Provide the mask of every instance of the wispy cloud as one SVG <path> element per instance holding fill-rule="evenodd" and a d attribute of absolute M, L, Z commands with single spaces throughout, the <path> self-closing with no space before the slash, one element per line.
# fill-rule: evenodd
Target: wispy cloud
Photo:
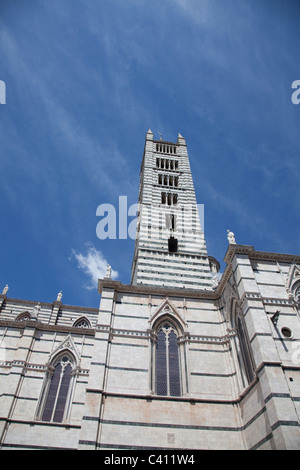
<path fill-rule="evenodd" d="M 106 273 L 108 262 L 105 258 L 102 253 L 95 248 L 92 243 L 88 242 L 86 245 L 87 249 L 86 254 L 83 254 L 72 249 L 72 254 L 70 258 L 71 259 L 75 258 L 78 264 L 78 268 L 85 273 L 88 278 L 88 284 L 85 285 L 85 288 L 89 290 L 96 289 L 97 287 L 98 279 L 104 278 Z M 114 279 L 118 277 L 118 272 L 112 269 L 112 278 Z"/>

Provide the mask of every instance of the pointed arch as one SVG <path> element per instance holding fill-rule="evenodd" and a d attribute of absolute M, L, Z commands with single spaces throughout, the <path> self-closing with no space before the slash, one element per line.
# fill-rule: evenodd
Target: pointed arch
<path fill-rule="evenodd" d="M 162 302 L 162 303 L 156 310 L 150 318 L 150 324 L 153 329 L 156 329 L 159 322 L 165 318 L 169 318 L 169 319 L 174 321 L 177 326 L 178 327 L 182 335 L 187 328 L 187 324 L 185 320 L 179 312 L 177 308 L 176 308 L 168 297 Z"/>
<path fill-rule="evenodd" d="M 295 300 L 298 306 L 300 307 L 300 281 L 296 281 L 293 285 L 292 289 L 292 293 Z"/>
<path fill-rule="evenodd" d="M 32 316 L 30 312 L 29 311 L 25 311 L 21 313 L 16 317 L 16 321 L 27 321 L 32 319 Z"/>
<path fill-rule="evenodd" d="M 178 340 L 178 331 L 173 322 L 165 318 L 159 325 L 156 331 L 155 365 L 155 391 L 157 395 L 170 396 L 180 396 L 181 392 L 180 356 Z"/>
<path fill-rule="evenodd" d="M 296 284 L 300 285 L 300 266 L 296 264 L 292 264 L 290 267 L 288 274 L 286 278 L 286 284 L 285 282 L 286 288 L 287 290 L 293 292 L 295 289 Z"/>
<path fill-rule="evenodd" d="M 230 303 L 230 319 L 232 328 L 237 332 L 233 338 L 234 346 L 234 350 L 238 365 L 239 375 L 242 386 L 245 387 L 253 381 L 255 375 L 253 370 L 255 370 L 253 357 L 246 326 L 242 311 L 240 307 L 239 302 L 234 296 Z"/>
<path fill-rule="evenodd" d="M 41 421 L 62 423 L 67 418 L 69 413 L 72 393 L 74 380 L 74 374 L 76 367 L 76 361 L 75 357 L 70 350 L 64 349 L 54 357 L 48 368 L 42 393 L 42 399 L 39 405 L 39 418 Z"/>
<path fill-rule="evenodd" d="M 49 422 L 63 422 L 69 417 L 75 381 L 76 373 L 79 363 L 79 354 L 71 336 L 69 335 L 51 352 L 48 364 L 37 409 L 36 418 L 38 420 Z"/>
<path fill-rule="evenodd" d="M 186 378 L 187 374 L 185 342 L 181 341 L 186 330 L 186 324 L 184 320 L 170 300 L 166 298 L 163 303 L 159 306 L 150 319 L 150 323 L 152 332 L 152 376 L 151 387 L 154 393 L 158 395 L 169 396 L 180 396 L 187 391 L 187 382 Z"/>
<path fill-rule="evenodd" d="M 73 327 L 82 328 L 91 328 L 91 326 L 90 321 L 84 316 L 82 316 L 76 320 L 73 325 Z"/>
<path fill-rule="evenodd" d="M 75 363 L 75 367 L 77 367 L 79 363 L 80 359 L 80 355 L 78 350 L 71 335 L 69 334 L 56 346 L 50 354 L 48 363 L 52 364 L 56 357 L 60 354 L 65 351 L 67 353 L 71 354 L 74 358 Z"/>

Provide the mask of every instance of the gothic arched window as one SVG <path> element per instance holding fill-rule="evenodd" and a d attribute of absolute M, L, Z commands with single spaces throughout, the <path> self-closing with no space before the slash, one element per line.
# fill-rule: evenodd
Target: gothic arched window
<path fill-rule="evenodd" d="M 77 319 L 74 324 L 73 326 L 79 328 L 91 328 L 90 322 L 89 322 L 87 318 L 83 317 Z"/>
<path fill-rule="evenodd" d="M 295 284 L 293 288 L 294 298 L 298 305 L 299 307 L 300 305 L 300 284 L 298 283 Z"/>
<path fill-rule="evenodd" d="M 52 365 L 51 370 L 48 374 L 45 389 L 44 387 L 45 397 L 43 403 L 41 417 L 41 421 L 62 422 L 66 414 L 67 408 L 67 403 L 70 396 L 70 388 L 72 376 L 72 372 L 74 368 L 74 361 L 70 354 L 64 353 L 55 360 Z"/>
<path fill-rule="evenodd" d="M 237 302 L 234 301 L 232 305 L 232 326 L 234 329 L 236 334 L 233 337 L 233 347 L 234 355 L 237 361 L 238 370 L 238 377 L 240 384 L 241 388 L 247 387 L 251 383 L 255 376 L 254 370 L 255 370 L 254 362 L 252 354 L 251 346 L 249 340 L 247 330 L 241 309 L 238 307 Z"/>
<path fill-rule="evenodd" d="M 27 311 L 25 311 L 23 312 L 17 316 L 16 321 L 27 321 L 32 319 L 31 314 Z"/>
<path fill-rule="evenodd" d="M 157 395 L 172 396 L 181 396 L 180 366 L 179 355 L 179 347 L 177 339 L 178 334 L 176 329 L 169 322 L 165 322 L 158 328 L 157 335 L 157 340 L 155 354 L 155 377 L 156 393 Z"/>
<path fill-rule="evenodd" d="M 246 333 L 244 329 L 243 321 L 240 316 L 239 316 L 237 320 L 237 330 L 240 348 L 240 357 L 243 363 L 245 374 L 249 383 L 253 380 L 254 376 L 253 365 L 248 343 Z"/>

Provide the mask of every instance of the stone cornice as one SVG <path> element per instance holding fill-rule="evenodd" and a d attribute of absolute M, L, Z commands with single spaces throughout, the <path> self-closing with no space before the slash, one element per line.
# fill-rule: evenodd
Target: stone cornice
<path fill-rule="evenodd" d="M 229 244 L 224 260 L 227 264 L 217 288 L 213 290 L 159 287 L 143 285 L 128 285 L 108 278 L 98 279 L 98 291 L 101 295 L 104 287 L 106 289 L 111 289 L 117 292 L 124 293 L 154 295 L 158 295 L 164 297 L 178 297 L 195 298 L 211 300 L 218 300 L 221 296 L 232 271 L 232 260 L 236 254 L 247 254 L 251 260 L 264 260 L 300 264 L 300 255 L 295 255 L 257 251 L 252 246 L 233 244 Z M 22 305 L 26 308 L 34 307 L 39 303 L 41 307 L 52 309 L 52 308 L 57 307 L 64 311 L 71 311 L 83 313 L 91 313 L 98 314 L 99 308 L 66 305 L 55 300 L 51 303 L 9 298 L 5 294 L 0 294 L 0 299 L 4 300 L 8 302 Z M 71 332 L 73 327 L 67 327 L 59 325 L 54 325 L 44 324 L 43 329 L 48 328 L 66 328 Z M 1 320 L 2 323 L 8 321 L 16 326 L 16 322 L 8 320 Z M 80 329 L 75 329 L 78 333 Z M 39 326 L 43 324 L 38 322 Z M 22 323 L 24 327 L 24 322 L 20 322 Z"/>
<path fill-rule="evenodd" d="M 69 305 L 64 304 L 58 301 L 53 301 L 52 303 L 20 299 L 10 298 L 9 299 L 6 295 L 0 294 L 0 299 L 6 300 L 6 302 L 23 305 L 24 307 L 33 308 L 38 304 L 40 304 L 41 308 L 45 307 L 50 309 L 54 307 L 58 307 L 63 310 L 69 311 L 80 312 L 93 313 L 97 314 L 99 311 L 99 309 L 94 307 L 88 307 Z"/>
<path fill-rule="evenodd" d="M 82 335 L 86 335 L 95 336 L 95 329 L 91 328 L 82 328 L 64 325 L 54 325 L 33 320 L 19 321 L 12 320 L 6 319 L 0 319 L 0 326 L 8 327 L 21 328 L 23 329 L 28 328 L 32 328 L 41 331 L 49 331 L 70 333 Z"/>
<path fill-rule="evenodd" d="M 289 263 L 296 263 L 296 264 L 300 263 L 300 255 L 296 255 L 277 253 L 267 252 L 257 251 L 253 250 L 253 251 L 249 253 L 249 258 L 254 260 L 258 260 L 279 261 Z"/>
<path fill-rule="evenodd" d="M 245 254 L 250 255 L 250 253 L 254 252 L 254 250 L 253 246 L 243 245 L 233 244 L 229 244 L 225 255 L 224 260 L 227 264 L 227 265 L 231 263 L 235 254 Z"/>
<path fill-rule="evenodd" d="M 227 265 L 231 263 L 233 258 L 235 254 L 247 254 L 250 259 L 279 261 L 283 262 L 292 263 L 300 263 L 300 255 L 295 255 L 282 253 L 266 252 L 260 251 L 256 251 L 253 246 L 233 244 L 229 244 L 227 251 L 225 255 L 224 260 L 227 264 Z"/>
<path fill-rule="evenodd" d="M 201 290 L 181 288 L 157 287 L 153 286 L 141 285 L 131 285 L 123 284 L 119 281 L 114 281 L 110 279 L 98 279 L 98 291 L 100 295 L 104 288 L 113 290 L 117 292 L 123 293 L 144 294 L 153 295 L 157 294 L 163 297 L 193 297 L 207 299 L 217 299 L 216 291 L 210 290 Z"/>
<path fill-rule="evenodd" d="M 100 295 L 104 287 L 119 292 L 138 294 L 147 294 L 151 295 L 156 294 L 165 297 L 169 296 L 172 297 L 184 297 L 208 299 L 218 300 L 221 296 L 232 271 L 232 260 L 236 254 L 243 254 L 248 255 L 251 260 L 260 260 L 279 261 L 289 263 L 296 263 L 300 264 L 300 255 L 294 255 L 256 251 L 253 246 L 233 244 L 229 244 L 224 259 L 227 265 L 216 289 L 211 291 L 207 290 L 203 290 L 180 288 L 174 288 L 160 287 L 141 285 L 127 285 L 123 284 L 119 281 L 115 281 L 106 278 L 98 280 L 98 291 Z"/>

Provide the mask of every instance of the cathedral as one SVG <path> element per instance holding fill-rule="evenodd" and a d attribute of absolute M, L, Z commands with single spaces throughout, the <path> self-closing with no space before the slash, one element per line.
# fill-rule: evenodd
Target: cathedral
<path fill-rule="evenodd" d="M 61 292 L 52 303 L 9 298 L 7 285 L 0 296 L 0 444 L 2 450 L 158 450 L 287 450 L 300 449 L 300 255 L 256 251 L 252 245 L 239 245 L 233 233 L 228 230 L 228 247 L 224 256 L 225 268 L 221 275 L 219 262 L 207 252 L 201 214 L 196 198 L 185 139 L 179 134 L 176 142 L 155 140 L 150 129 L 146 135 L 141 168 L 135 245 L 132 264 L 131 283 L 127 285 L 112 279 L 109 265 L 105 277 L 98 280 L 99 308 L 63 305 Z"/>

